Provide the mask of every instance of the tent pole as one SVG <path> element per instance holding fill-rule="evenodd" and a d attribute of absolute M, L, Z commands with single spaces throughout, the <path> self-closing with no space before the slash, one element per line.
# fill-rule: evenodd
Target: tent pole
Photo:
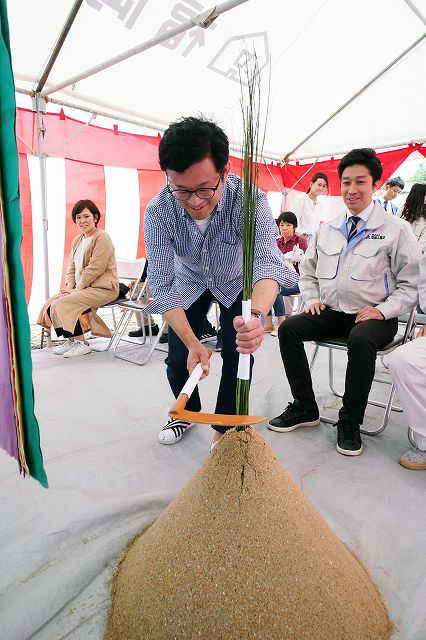
<path fill-rule="evenodd" d="M 38 143 L 37 154 L 39 159 L 40 173 L 41 204 L 42 222 L 43 258 L 45 299 L 47 300 L 50 296 L 49 262 L 48 249 L 48 226 L 47 203 L 47 190 L 46 167 L 46 157 L 44 149 L 44 136 L 46 129 L 44 123 L 43 116 L 45 112 L 45 102 L 38 93 L 33 99 L 33 110 L 36 111 L 38 131 Z M 51 348 L 51 337 L 50 332 L 47 336 L 47 346 Z"/>
<path fill-rule="evenodd" d="M 312 154 L 304 156 L 295 156 L 287 158 L 285 162 L 281 160 L 281 167 L 287 162 L 294 162 L 296 161 L 301 162 L 307 160 L 311 160 L 315 157 L 317 161 L 323 158 L 329 158 L 333 156 L 342 156 L 349 152 L 350 148 L 338 151 L 334 151 L 317 155 Z M 422 146 L 426 143 L 426 139 L 420 139 L 418 140 L 413 140 L 401 142 L 397 142 L 384 145 L 374 146 L 375 151 L 381 151 L 389 149 L 394 149 L 411 145 L 418 145 Z"/>
<path fill-rule="evenodd" d="M 96 113 L 92 113 L 90 119 L 85 123 L 76 131 L 63 140 L 57 145 L 51 149 L 48 149 L 48 155 L 52 156 L 54 154 L 74 138 L 80 134 L 84 130 L 89 127 L 91 123 L 96 117 Z"/>
<path fill-rule="evenodd" d="M 178 35 L 196 26 L 204 28 L 208 28 L 213 21 L 221 14 L 226 12 L 249 0 L 228 0 L 222 4 L 217 5 L 210 9 L 204 11 L 179 26 L 151 39 L 108 60 L 47 89 L 41 95 L 45 97 L 68 86 L 70 86 L 82 80 L 113 66 L 118 63 L 136 55 Z"/>
<path fill-rule="evenodd" d="M 405 2 L 409 7 L 422 22 L 425 26 L 426 24 L 426 19 L 424 15 L 421 12 L 414 4 L 411 0 L 404 0 Z"/>
<path fill-rule="evenodd" d="M 288 161 L 289 157 L 311 138 L 320 130 L 357 98 L 368 88 L 378 80 L 383 75 L 421 42 L 426 36 L 425 32 L 422 35 L 383 69 L 377 74 L 350 98 L 309 134 L 297 145 L 290 151 L 286 154 L 282 160 L 283 164 Z"/>
<path fill-rule="evenodd" d="M 41 92 L 47 80 L 51 70 L 58 56 L 68 34 L 80 8 L 82 4 L 83 0 L 75 0 L 74 4 L 61 31 L 57 41 L 42 73 L 35 90 L 36 94 Z"/>
<path fill-rule="evenodd" d="M 98 102 L 94 102 L 92 107 L 84 106 L 72 101 L 48 97 L 47 102 L 74 109 L 97 116 L 108 118 L 114 121 L 118 121 L 127 123 L 153 130 L 157 132 L 164 132 L 168 126 L 168 123 L 156 122 L 146 122 L 141 118 L 148 117 L 141 114 L 135 113 L 134 119 L 114 112 L 96 108 L 98 105 L 102 106 L 102 103 Z M 17 87 L 15 89 L 16 93 L 33 97 L 34 93 L 33 91 Z M 111 105 L 112 110 L 120 108 L 113 105 Z"/>
<path fill-rule="evenodd" d="M 106 111 L 88 107 L 69 101 L 49 97 L 48 102 L 103 117 L 113 120 L 127 123 L 153 130 L 157 132 L 164 132 L 167 126 L 160 123 L 151 123 L 145 122 L 136 118 L 130 118 Z M 335 150 L 320 154 L 314 154 L 303 156 L 298 156 L 287 158 L 286 162 L 309 160 L 325 158 L 333 156 L 345 155 L 350 149 L 344 149 L 339 151 Z M 397 141 L 388 144 L 375 147 L 376 151 L 378 150 L 393 149 L 406 146 L 410 144 L 425 144 L 426 139 L 411 140 Z M 267 150 L 263 150 L 263 157 L 271 161 L 279 161 L 283 167 L 282 156 Z M 15 92 L 32 97 L 34 92 L 22 88 L 16 87 Z M 241 153 L 241 148 L 230 140 L 229 149 L 237 153 Z"/>

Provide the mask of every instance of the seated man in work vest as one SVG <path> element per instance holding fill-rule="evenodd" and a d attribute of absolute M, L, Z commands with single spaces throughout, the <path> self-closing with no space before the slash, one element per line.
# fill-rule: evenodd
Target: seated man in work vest
<path fill-rule="evenodd" d="M 315 426 L 319 424 L 319 412 L 312 386 L 311 376 L 303 342 L 341 337 L 347 338 L 348 358 L 343 403 L 337 424 L 337 451 L 343 455 L 356 456 L 362 453 L 360 431 L 374 374 L 377 348 L 391 342 L 397 331 L 398 316 L 411 310 L 416 304 L 419 273 L 420 251 L 410 225 L 396 216 L 389 216 L 378 202 L 374 203 L 372 197 L 382 175 L 382 165 L 372 149 L 354 149 L 341 159 L 338 169 L 342 195 L 346 209 L 338 218 L 322 225 L 316 233 L 308 248 L 305 259 L 301 265 L 299 286 L 306 304 L 306 312 L 290 318 L 281 325 L 279 331 L 280 351 L 294 400 L 278 417 L 271 419 L 268 426 L 274 431 L 285 432 L 304 426 Z"/>

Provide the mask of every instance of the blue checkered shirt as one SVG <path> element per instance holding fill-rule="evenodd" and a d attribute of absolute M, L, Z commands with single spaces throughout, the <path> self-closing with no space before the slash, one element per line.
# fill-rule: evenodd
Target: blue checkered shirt
<path fill-rule="evenodd" d="M 208 288 L 218 301 L 228 308 L 234 303 L 242 288 L 242 263 L 241 178 L 231 174 L 224 185 L 222 196 L 211 218 L 210 225 L 204 237 L 194 221 L 172 196 L 165 186 L 147 206 L 144 219 L 144 230 L 148 261 L 148 281 L 154 300 L 145 310 L 150 313 L 162 313 L 177 307 L 188 309 Z M 277 245 L 278 230 L 265 194 L 259 191 L 256 223 L 253 272 L 253 284 L 262 279 L 271 279 L 286 287 L 294 287 L 297 283 L 300 275 L 285 267 L 282 254 Z"/>

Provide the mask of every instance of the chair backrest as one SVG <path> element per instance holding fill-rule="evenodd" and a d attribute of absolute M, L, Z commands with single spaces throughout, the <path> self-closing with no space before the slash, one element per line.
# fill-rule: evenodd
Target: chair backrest
<path fill-rule="evenodd" d="M 118 278 L 120 280 L 135 280 L 139 281 L 141 277 L 145 267 L 146 262 L 146 258 L 142 258 L 131 260 L 118 258 L 116 259 Z"/>

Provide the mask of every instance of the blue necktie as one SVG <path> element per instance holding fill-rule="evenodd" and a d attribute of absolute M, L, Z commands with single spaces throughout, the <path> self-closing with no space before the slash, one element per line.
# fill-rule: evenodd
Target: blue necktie
<path fill-rule="evenodd" d="M 360 219 L 358 216 L 353 216 L 350 218 L 351 222 L 351 227 L 349 231 L 348 238 L 348 243 L 350 242 L 352 238 L 356 235 L 357 229 L 357 225 Z"/>
<path fill-rule="evenodd" d="M 384 201 L 383 206 L 385 210 L 386 211 L 387 211 L 388 203 L 388 201 Z"/>

